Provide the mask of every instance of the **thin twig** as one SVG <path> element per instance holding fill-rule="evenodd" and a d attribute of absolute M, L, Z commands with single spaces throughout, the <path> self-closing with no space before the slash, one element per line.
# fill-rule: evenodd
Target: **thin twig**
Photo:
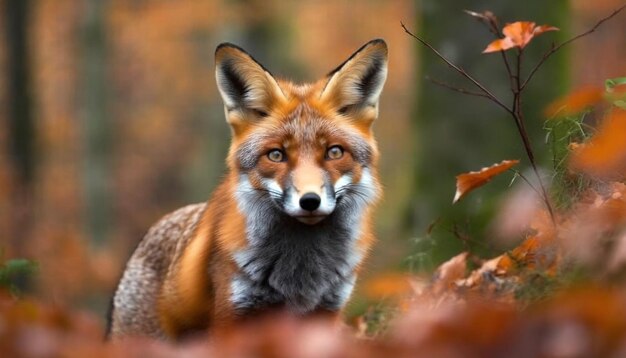
<path fill-rule="evenodd" d="M 533 171 L 537 179 L 543 195 L 542 196 L 549 213 L 552 222 L 556 225 L 555 215 L 545 186 L 538 170 L 529 136 L 526 130 L 525 125 L 522 107 L 522 88 L 521 81 L 522 63 L 524 52 L 523 48 L 518 48 L 516 58 L 515 79 L 515 88 L 513 92 L 514 96 L 513 115 L 517 128 L 522 139 L 525 150 Z"/>
<path fill-rule="evenodd" d="M 564 42 L 558 45 L 553 44 L 551 48 L 544 54 L 540 60 L 536 65 L 531 71 L 526 79 L 521 86 L 520 89 L 524 89 L 529 82 L 540 67 L 544 64 L 547 59 L 561 48 L 566 45 L 581 38 L 590 34 L 596 31 L 598 27 L 621 12 L 626 7 L 626 3 L 620 7 L 607 16 L 598 21 L 594 26 L 585 32 L 575 36 Z"/>
<path fill-rule="evenodd" d="M 508 59 L 506 55 L 505 50 L 502 50 L 500 51 L 507 71 L 508 76 L 509 76 L 510 84 L 512 91 L 514 88 L 514 84 L 513 79 L 514 81 L 514 75 L 509 64 Z"/>
<path fill-rule="evenodd" d="M 408 30 L 406 26 L 401 22 L 402 27 L 406 33 L 417 40 L 422 44 L 427 47 L 433 52 L 449 66 L 455 70 L 460 74 L 469 80 L 486 94 L 488 98 L 511 114 L 512 110 L 509 108 L 479 82 L 476 80 L 464 70 L 459 67 L 450 61 L 440 53 L 433 47 L 427 42 L 414 34 Z"/>
<path fill-rule="evenodd" d="M 531 183 L 529 179 L 524 176 L 520 171 L 510 168 L 512 169 L 508 169 L 513 172 L 523 180 L 538 196 L 542 196 L 542 193 Z"/>
<path fill-rule="evenodd" d="M 515 68 L 511 67 L 504 51 L 501 52 L 510 81 L 513 98 L 512 108 L 508 107 L 487 89 L 464 70 L 453 63 L 446 58 L 427 42 L 421 38 L 410 32 L 401 21 L 401 25 L 405 32 L 412 37 L 428 48 L 433 52 L 450 67 L 469 80 L 483 92 L 481 93 L 458 88 L 446 83 L 432 79 L 428 79 L 436 84 L 461 93 L 488 98 L 493 102 L 507 111 L 513 118 L 519 133 L 522 139 L 525 150 L 533 171 L 536 176 L 541 189 L 543 198 L 553 223 L 556 225 L 555 217 L 546 188 L 543 183 L 537 167 L 529 136 L 525 127 L 522 105 L 522 93 L 526 86 L 540 67 L 541 67 L 550 56 L 564 46 L 576 40 L 592 33 L 602 24 L 615 16 L 625 8 L 625 4 L 604 18 L 600 20 L 590 29 L 564 42 L 557 46 L 553 44 L 549 51 L 547 51 L 531 71 L 525 81 L 521 81 L 523 49 L 519 47 L 517 52 Z M 497 24 L 490 19 L 488 26 L 499 37 Z M 484 20 L 487 17 L 471 12 L 465 11 L 474 17 L 478 17 Z M 530 185 L 527 179 L 522 176 L 523 179 Z M 537 191 L 537 189 L 533 187 L 533 190 Z"/>
<path fill-rule="evenodd" d="M 472 91 L 461 88 L 456 87 L 448 83 L 426 76 L 426 79 L 435 84 L 443 87 L 466 95 L 483 97 L 486 98 L 490 99 L 490 97 L 486 94 L 485 93 Z"/>

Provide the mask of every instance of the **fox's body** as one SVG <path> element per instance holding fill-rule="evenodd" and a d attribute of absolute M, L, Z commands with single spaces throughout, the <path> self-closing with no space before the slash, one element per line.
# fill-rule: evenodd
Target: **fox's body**
<path fill-rule="evenodd" d="M 228 174 L 207 203 L 187 206 L 165 217 L 151 228 L 129 261 L 114 298 L 111 327 L 112 336 L 143 335 L 174 339 L 195 330 L 227 325 L 249 314 L 277 307 L 302 315 L 320 312 L 338 313 L 350 297 L 360 267 L 374 240 L 371 222 L 372 209 L 380 194 L 376 168 L 378 153 L 370 126 L 378 113 L 378 99 L 386 77 L 387 49 L 383 40 L 375 40 L 365 45 L 343 64 L 325 78 L 314 84 L 300 85 L 275 80 L 266 70 L 238 47 L 226 43 L 216 49 L 216 76 L 233 136 L 227 161 Z"/>

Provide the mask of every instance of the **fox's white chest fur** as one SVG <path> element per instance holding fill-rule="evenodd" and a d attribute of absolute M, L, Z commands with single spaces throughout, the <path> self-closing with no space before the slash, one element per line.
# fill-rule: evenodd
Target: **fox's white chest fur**
<path fill-rule="evenodd" d="M 358 194 L 338 190 L 339 195 L 333 198 L 336 206 L 332 214 L 316 225 L 309 225 L 302 223 L 279 210 L 268 196 L 251 188 L 245 176 L 241 178 L 237 194 L 238 206 L 246 217 L 248 246 L 235 254 L 234 259 L 240 270 L 239 274 L 231 280 L 231 299 L 237 311 L 243 313 L 273 306 L 283 306 L 291 311 L 302 314 L 318 310 L 335 311 L 343 306 L 350 296 L 356 280 L 354 272 L 356 265 L 362 260 L 364 253 L 360 252 L 357 244 L 363 211 L 376 197 L 375 187 L 371 186 L 369 172 L 361 178 Z M 344 185 L 342 180 L 338 185 Z"/>

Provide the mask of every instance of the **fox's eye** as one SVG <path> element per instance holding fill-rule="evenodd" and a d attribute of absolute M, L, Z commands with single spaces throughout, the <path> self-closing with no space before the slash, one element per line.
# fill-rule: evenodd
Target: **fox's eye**
<path fill-rule="evenodd" d="M 278 149 L 272 149 L 267 155 L 268 159 L 269 159 L 274 162 L 280 162 L 284 161 L 285 157 L 284 152 Z"/>
<path fill-rule="evenodd" d="M 332 160 L 336 159 L 340 159 L 343 155 L 344 151 L 342 147 L 337 145 L 336 145 L 329 148 L 326 153 L 326 159 Z"/>

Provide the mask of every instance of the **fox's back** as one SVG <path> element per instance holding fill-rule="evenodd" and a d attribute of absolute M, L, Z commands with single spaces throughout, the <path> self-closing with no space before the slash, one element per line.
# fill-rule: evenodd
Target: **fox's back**
<path fill-rule="evenodd" d="M 206 207 L 206 202 L 183 207 L 165 216 L 151 228 L 137 247 L 127 264 L 114 297 L 111 315 L 110 330 L 111 334 L 116 336 L 125 335 L 149 335 L 155 337 L 164 337 L 164 333 L 160 327 L 160 322 L 156 308 L 158 297 L 169 271 L 173 268 L 175 261 L 180 259 L 182 252 L 195 232 Z"/>

